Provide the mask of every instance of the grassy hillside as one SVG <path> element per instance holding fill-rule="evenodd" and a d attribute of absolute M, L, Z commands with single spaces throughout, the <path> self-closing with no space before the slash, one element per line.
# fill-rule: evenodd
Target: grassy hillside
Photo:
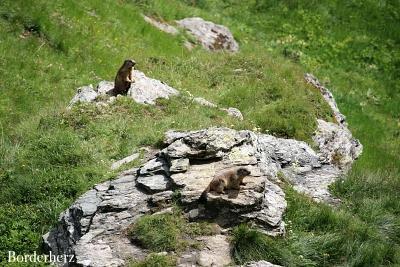
<path fill-rule="evenodd" d="M 287 188 L 288 210 L 285 220 L 288 224 L 288 236 L 283 239 L 269 239 L 243 226 L 235 231 L 235 257 L 238 263 L 253 259 L 265 258 L 277 263 L 294 266 L 329 266 L 333 265 L 368 266 L 400 264 L 400 166 L 399 161 L 400 141 L 400 22 L 400 3 L 396 1 L 316 1 L 216 0 L 180 1 L 120 0 L 55 1 L 35 0 L 18 1 L 4 0 L 0 4 L 0 103 L 0 263 L 9 249 L 19 253 L 29 253 L 38 248 L 41 235 L 49 230 L 63 210 L 82 193 L 96 183 L 113 177 L 115 173 L 108 170 L 112 161 L 126 156 L 139 147 L 158 143 L 166 129 L 197 129 L 210 126 L 227 126 L 239 129 L 258 129 L 277 135 L 310 141 L 317 116 L 331 121 L 331 113 L 315 89 L 306 85 L 302 77 L 304 72 L 311 71 L 332 90 L 343 113 L 347 115 L 351 130 L 364 146 L 364 153 L 346 179 L 337 183 L 333 188 L 344 204 L 336 210 L 315 203 Z M 185 95 L 201 96 L 223 106 L 235 106 L 243 112 L 245 120 L 240 122 L 215 109 L 197 106 L 181 96 L 150 107 L 137 104 L 124 98 L 104 110 L 90 105 L 81 105 L 71 111 L 64 110 L 77 87 L 105 79 L 111 80 L 122 61 L 129 57 L 135 58 L 141 71 L 178 89 Z M 229 26 L 242 49 L 238 54 L 219 53 L 211 54 L 199 48 L 189 52 L 182 46 L 183 36 L 172 37 L 143 22 L 141 12 L 169 21 L 191 16 L 198 16 Z M 233 71 L 238 68 L 246 70 L 238 75 Z"/>

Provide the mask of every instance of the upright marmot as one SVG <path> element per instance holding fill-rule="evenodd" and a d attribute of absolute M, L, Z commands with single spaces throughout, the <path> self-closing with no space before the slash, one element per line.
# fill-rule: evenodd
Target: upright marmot
<path fill-rule="evenodd" d="M 114 88 L 107 94 L 109 94 L 113 96 L 117 96 L 118 94 L 125 95 L 126 95 L 131 85 L 134 81 L 132 73 L 133 69 L 133 68 L 136 64 L 135 60 L 128 59 L 126 60 L 125 60 L 123 64 L 118 71 L 115 78 Z"/>
<path fill-rule="evenodd" d="M 232 169 L 225 170 L 216 174 L 208 186 L 203 192 L 200 197 L 199 201 L 204 202 L 207 198 L 207 192 L 214 191 L 218 193 L 225 193 L 224 190 L 227 189 L 234 189 L 239 190 L 241 185 L 243 185 L 243 179 L 252 173 L 249 170 L 243 167 L 230 168 Z"/>

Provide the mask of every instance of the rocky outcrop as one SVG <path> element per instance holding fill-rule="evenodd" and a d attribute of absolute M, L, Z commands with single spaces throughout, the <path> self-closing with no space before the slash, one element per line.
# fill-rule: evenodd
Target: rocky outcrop
<path fill-rule="evenodd" d="M 332 110 L 336 123 L 329 122 L 319 119 L 317 120 L 318 126 L 316 132 L 314 133 L 313 140 L 318 147 L 318 157 L 322 165 L 320 169 L 315 171 L 305 168 L 300 168 L 293 166 L 291 170 L 284 171 L 287 178 L 294 186 L 296 190 L 311 196 L 315 201 L 323 201 L 332 204 L 338 204 L 340 200 L 332 197 L 327 187 L 334 182 L 338 176 L 346 172 L 351 166 L 352 162 L 360 156 L 363 148 L 360 142 L 352 136 L 347 124 L 345 116 L 339 110 L 332 93 L 325 87 L 312 75 L 307 73 L 304 77 L 307 83 L 311 84 L 319 90 L 321 94 Z"/>
<path fill-rule="evenodd" d="M 196 38 L 199 43 L 206 49 L 212 51 L 221 50 L 225 50 L 233 52 L 237 52 L 239 50 L 239 46 L 235 40 L 232 34 L 227 27 L 213 23 L 213 22 L 202 20 L 204 19 L 197 17 L 192 18 L 187 18 L 177 21 L 176 21 L 178 25 L 185 29 Z"/>
<path fill-rule="evenodd" d="M 156 100 L 160 98 L 168 99 L 172 96 L 179 95 L 179 91 L 158 80 L 146 77 L 145 74 L 137 70 L 134 70 L 135 83 L 132 83 L 131 87 L 126 95 L 136 101 L 137 103 L 154 105 Z M 108 97 L 106 94 L 114 88 L 114 83 L 109 81 L 101 81 L 95 88 L 91 85 L 78 88 L 76 94 L 70 102 L 67 108 L 71 108 L 75 104 L 79 102 L 87 102 L 85 103 L 93 102 L 105 105 L 114 101 L 116 97 Z M 230 116 L 243 120 L 243 114 L 236 108 L 231 107 L 227 108 L 220 108 L 218 109 L 225 111 Z M 219 107 L 215 104 L 201 97 L 194 97 L 193 101 L 201 105 L 205 106 L 218 108 Z"/>
<path fill-rule="evenodd" d="M 307 83 L 308 83 L 320 90 L 321 94 L 332 110 L 336 123 L 327 122 L 323 120 L 317 119 L 318 127 L 313 137 L 313 139 L 318 146 L 320 151 L 319 155 L 323 158 L 322 161 L 326 163 L 332 164 L 341 168 L 348 168 L 351 164 L 362 152 L 363 147 L 359 141 L 353 138 L 346 121 L 346 117 L 340 112 L 336 102 L 330 90 L 322 85 L 312 74 L 306 73 L 304 77 Z"/>
<path fill-rule="evenodd" d="M 216 235 L 199 237 L 196 240 L 204 244 L 197 249 L 191 249 L 178 255 L 178 266 L 222 266 L 232 264 L 228 239 L 229 228 L 242 222 L 250 222 L 269 235 L 281 235 L 286 231 L 283 217 L 286 207 L 285 195 L 280 185 L 283 179 L 292 184 L 294 189 L 309 196 L 315 200 L 335 204 L 340 202 L 330 194 L 328 187 L 341 175 L 348 170 L 354 160 L 361 154 L 362 146 L 350 133 L 343 117 L 335 113 L 339 124 L 318 120 L 318 127 L 313 138 L 319 149 L 315 150 L 304 142 L 291 139 L 285 139 L 246 130 L 238 131 L 227 128 L 212 128 L 188 132 L 170 131 L 166 132 L 164 140 L 165 147 L 158 152 L 151 151 L 141 166 L 124 172 L 114 180 L 97 185 L 83 195 L 60 216 L 58 227 L 43 236 L 45 247 L 55 255 L 66 254 L 75 256 L 75 266 L 124 266 L 131 257 L 137 260 L 144 259 L 149 252 L 128 241 L 126 229 L 142 215 L 169 211 L 174 200 L 179 202 L 187 218 L 192 221 L 204 219 L 213 221 L 225 228 Z M 216 172 L 239 165 L 246 168 L 252 173 L 244 179 L 245 184 L 238 190 L 226 190 L 225 195 L 209 191 L 205 203 L 198 200 Z M 93 101 L 94 94 L 104 94 L 114 86 L 109 82 L 101 82 L 97 88 L 87 87 L 80 88 L 80 96 L 75 97 L 75 101 Z M 134 159 L 139 155 L 135 154 L 113 164 L 114 169 Z M 245 266 L 277 266 L 265 261 L 249 263 Z M 151 98 L 142 95 L 135 99 L 141 99 L 142 103 L 151 103 Z M 337 107 L 333 97 L 327 97 L 333 107 Z M 157 82 L 150 83 L 157 87 L 161 85 Z"/>
<path fill-rule="evenodd" d="M 288 139 L 284 139 L 245 130 L 238 131 L 227 128 L 211 128 L 202 130 L 185 132 L 169 131 L 165 134 L 165 148 L 149 159 L 139 168 L 125 171 L 115 180 L 98 185 L 83 195 L 67 210 L 60 217 L 59 226 L 44 236 L 45 246 L 55 254 L 64 254 L 75 255 L 78 266 L 119 266 L 124 264 L 128 258 L 142 259 L 147 255 L 146 251 L 129 242 L 125 233 L 127 227 L 143 214 L 155 212 L 170 207 L 173 198 L 178 199 L 184 212 L 190 220 L 208 219 L 216 222 L 223 227 L 230 227 L 242 222 L 250 221 L 269 235 L 279 235 L 284 233 L 284 223 L 282 219 L 286 206 L 285 195 L 280 186 L 280 179 L 286 179 L 293 184 L 295 189 L 309 195 L 318 201 L 334 202 L 327 188 L 342 172 L 341 166 L 349 164 L 358 155 L 351 149 L 341 150 L 347 160 L 334 162 L 327 160 L 332 152 L 322 147 L 336 138 L 323 141 L 326 135 L 318 131 L 316 135 L 321 145 L 318 154 L 304 142 Z M 227 190 L 226 194 L 209 193 L 205 203 L 199 203 L 200 196 L 216 172 L 235 166 L 244 166 L 252 172 L 244 179 L 245 185 L 239 190 Z M 192 259 L 191 265 L 210 266 L 217 250 L 230 251 L 222 240 L 226 236 L 202 237 L 208 246 L 202 250 L 192 251 L 180 260 L 186 264 Z M 230 258 L 219 255 L 221 262 L 229 262 Z M 352 138 L 347 135 L 340 138 Z"/>
<path fill-rule="evenodd" d="M 243 120 L 243 116 L 240 110 L 236 108 L 230 107 L 226 109 L 224 108 L 221 109 L 225 111 L 226 111 L 229 116 L 238 118 L 239 120 Z"/>
<path fill-rule="evenodd" d="M 318 89 L 325 100 L 328 103 L 332 110 L 337 123 L 341 125 L 347 126 L 346 117 L 340 112 L 332 93 L 325 87 L 320 83 L 318 79 L 311 74 L 307 73 L 304 76 L 305 81 Z"/>
<path fill-rule="evenodd" d="M 138 71 L 134 71 L 134 75 L 135 81 L 131 86 L 128 92 L 128 96 L 132 97 L 136 102 L 146 104 L 155 104 L 155 100 L 159 98 L 164 98 L 168 99 L 171 96 L 177 95 L 180 93 L 175 89 L 158 80 L 146 77 L 142 72 Z"/>
<path fill-rule="evenodd" d="M 127 95 L 135 100 L 136 102 L 144 104 L 155 104 L 155 100 L 159 98 L 168 98 L 175 95 L 179 95 L 179 91 L 173 88 L 158 80 L 147 77 L 144 73 L 137 70 L 134 70 L 135 83 L 132 83 Z M 71 107 L 75 104 L 79 102 L 99 102 L 108 103 L 113 101 L 116 97 L 106 97 L 103 100 L 102 96 L 106 96 L 107 92 L 113 89 L 115 83 L 107 81 L 101 81 L 96 88 L 93 88 L 92 85 L 82 87 L 78 89 L 77 93 L 70 102 L 69 107 Z"/>
<path fill-rule="evenodd" d="M 136 175 L 137 169 L 132 169 L 121 174 L 116 180 L 99 184 L 83 195 L 68 209 L 60 215 L 58 226 L 43 237 L 45 247 L 55 255 L 66 254 L 75 256 L 75 264 L 79 266 L 121 266 L 125 263 L 124 259 L 131 258 L 144 259 L 146 253 L 141 249 L 130 243 L 124 232 L 125 229 L 144 213 L 149 212 L 149 208 L 147 204 L 147 200 L 149 196 L 140 191 L 135 185 Z"/>

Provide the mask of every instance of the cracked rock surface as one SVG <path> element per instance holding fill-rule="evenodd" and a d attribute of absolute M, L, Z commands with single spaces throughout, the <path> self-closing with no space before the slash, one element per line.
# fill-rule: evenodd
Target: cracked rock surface
<path fill-rule="evenodd" d="M 359 155 L 351 149 L 342 149 L 346 160 L 333 163 L 326 160 L 332 152 L 322 147 L 330 142 L 338 142 L 335 138 L 322 141 L 324 137 L 323 131 L 317 131 L 316 136 L 320 142 L 320 152 L 316 152 L 304 142 L 279 138 L 246 130 L 238 131 L 227 128 L 211 128 L 202 130 L 185 132 L 169 131 L 165 134 L 165 147 L 137 169 L 126 170 L 114 180 L 102 183 L 85 193 L 69 208 L 60 217 L 58 226 L 43 237 L 45 246 L 55 254 L 64 254 L 75 255 L 77 266 L 122 266 L 130 259 L 143 259 L 149 252 L 131 243 L 126 236 L 126 228 L 144 214 L 149 214 L 171 206 L 174 191 L 179 192 L 181 207 L 190 220 L 206 219 L 214 221 L 223 227 L 230 227 L 242 222 L 251 221 L 268 235 L 282 235 L 286 229 L 282 219 L 286 206 L 285 195 L 280 185 L 277 173 L 282 172 L 287 180 L 294 185 L 294 189 L 306 194 L 318 201 L 335 202 L 328 190 L 328 186 L 343 172 L 343 168 Z M 209 193 L 205 204 L 199 202 L 200 195 L 217 172 L 235 166 L 247 167 L 252 173 L 244 179 L 245 184 L 238 190 L 226 190 L 226 194 Z M 185 262 L 191 266 L 210 266 L 215 251 L 230 249 L 213 247 L 222 245 L 227 236 L 213 236 L 201 238 L 206 244 L 210 243 L 206 250 L 191 251 L 191 256 L 186 255 Z M 351 135 L 340 136 L 348 140 L 337 145 L 352 144 Z M 229 257 L 220 260 L 228 263 Z"/>

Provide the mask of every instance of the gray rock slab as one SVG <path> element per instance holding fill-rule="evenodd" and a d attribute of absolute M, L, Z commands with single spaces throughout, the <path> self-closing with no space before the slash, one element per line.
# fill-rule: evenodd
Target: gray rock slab
<path fill-rule="evenodd" d="M 314 200 L 335 204 L 340 202 L 329 193 L 329 185 L 336 181 L 359 155 L 362 151 L 345 126 L 318 121 L 320 127 L 316 134 L 316 142 L 319 147 L 318 153 L 305 143 L 296 140 L 279 138 L 249 131 L 238 131 L 226 128 L 212 128 L 195 131 L 183 132 L 168 131 L 165 136 L 166 148 L 159 153 L 155 154 L 139 169 L 132 169 L 124 172 L 114 180 L 99 184 L 81 196 L 60 216 L 58 226 L 43 236 L 45 247 L 55 254 L 64 254 L 75 255 L 78 263 L 84 266 L 115 266 L 127 264 L 126 260 L 130 257 L 144 259 L 148 252 L 130 243 L 126 236 L 126 229 L 144 214 L 169 209 L 173 203 L 172 198 L 179 198 L 187 217 L 191 220 L 210 219 L 224 227 L 234 226 L 241 222 L 250 221 L 256 224 L 267 235 L 281 235 L 285 233 L 284 213 L 287 205 L 284 193 L 280 185 L 280 179 L 284 179 L 293 185 L 294 189 L 309 196 Z M 205 203 L 200 203 L 199 198 L 214 176 L 220 171 L 240 166 L 247 168 L 252 172 L 244 181 L 239 190 L 228 190 L 223 194 L 209 192 Z M 179 266 L 190 264 L 205 266 L 217 264 L 214 259 L 221 256 L 213 253 L 224 251 L 222 255 L 229 255 L 229 248 L 217 246 L 224 244 L 224 237 L 213 236 L 202 239 L 206 245 L 204 249 L 187 251 L 179 260 Z M 335 165 L 335 156 L 338 151 L 343 153 L 342 161 Z M 217 262 L 228 262 L 228 258 L 220 258 Z M 171 189 L 180 189 L 174 193 Z"/>
<path fill-rule="evenodd" d="M 152 159 L 145 163 L 139 170 L 139 174 L 142 176 L 148 176 L 161 173 L 162 174 L 167 174 L 169 173 L 169 169 L 168 164 L 164 158 L 158 157 L 153 159 Z"/>
<path fill-rule="evenodd" d="M 201 158 L 205 159 L 210 158 L 216 158 L 221 157 L 232 148 L 239 145 L 247 139 L 249 134 L 245 131 L 237 131 L 227 128 L 211 128 L 206 130 L 195 131 L 189 132 L 181 138 L 176 140 L 165 149 L 163 151 L 171 157 L 174 158 L 180 158 L 184 157 L 191 158 Z M 170 140 L 175 137 L 171 137 L 171 133 L 169 133 L 165 140 Z"/>
<path fill-rule="evenodd" d="M 146 190 L 151 193 L 154 193 L 164 191 L 169 189 L 169 179 L 163 174 L 156 174 L 158 175 L 146 176 L 139 176 L 136 180 L 138 184 Z"/>
<path fill-rule="evenodd" d="M 144 257 L 145 253 L 140 249 L 131 244 L 127 239 L 125 234 L 126 228 L 138 218 L 150 210 L 147 204 L 148 196 L 137 189 L 135 185 L 135 176 L 129 174 L 120 176 L 115 180 L 106 182 L 95 186 L 95 188 L 82 195 L 73 205 L 60 215 L 59 225 L 42 237 L 47 249 L 51 251 L 55 255 L 66 254 L 75 256 L 76 260 L 75 264 L 83 266 L 121 266 L 125 264 L 126 260 L 136 255 Z"/>

